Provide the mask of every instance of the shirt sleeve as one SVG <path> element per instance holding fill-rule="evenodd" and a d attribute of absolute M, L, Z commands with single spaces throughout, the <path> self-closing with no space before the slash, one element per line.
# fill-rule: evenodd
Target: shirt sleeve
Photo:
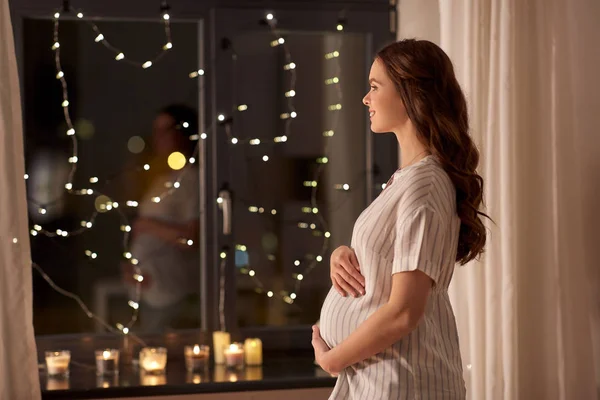
<path fill-rule="evenodd" d="M 405 216 L 401 216 L 396 225 L 396 235 L 394 245 L 394 255 L 392 269 L 392 274 L 410 271 L 419 270 L 425 273 L 437 284 L 441 274 L 442 270 L 443 247 L 445 230 L 438 214 L 427 206 L 419 208 Z"/>

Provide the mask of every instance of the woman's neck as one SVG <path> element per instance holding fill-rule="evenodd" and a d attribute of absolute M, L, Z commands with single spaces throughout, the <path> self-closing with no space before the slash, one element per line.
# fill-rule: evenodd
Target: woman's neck
<path fill-rule="evenodd" d="M 400 150 L 401 168 L 404 168 L 417 162 L 430 154 L 427 148 L 419 139 L 416 130 L 413 125 L 409 122 L 395 133 L 396 136 L 399 143 Z"/>

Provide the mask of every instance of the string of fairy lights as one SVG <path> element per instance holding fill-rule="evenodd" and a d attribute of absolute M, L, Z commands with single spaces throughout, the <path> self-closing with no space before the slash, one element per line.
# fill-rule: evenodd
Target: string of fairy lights
<path fill-rule="evenodd" d="M 129 235 L 132 229 L 127 220 L 126 216 L 121 210 L 120 205 L 99 191 L 89 188 L 76 189 L 73 184 L 79 160 L 77 135 L 71 117 L 66 75 L 62 68 L 61 61 L 61 48 L 59 38 L 59 31 L 61 16 L 61 11 L 56 11 L 53 16 L 54 24 L 52 49 L 54 53 L 56 72 L 56 79 L 60 82 L 62 89 L 62 107 L 67 130 L 66 135 L 71 138 L 72 151 L 68 161 L 71 165 L 65 189 L 68 194 L 84 196 L 103 196 L 107 201 L 99 207 L 103 212 L 118 211 L 122 223 L 120 229 L 123 233 L 123 257 L 133 266 L 134 296 L 127 301 L 132 310 L 132 315 L 128 323 L 116 323 L 116 329 L 91 311 L 84 303 L 79 296 L 60 287 L 49 277 L 37 263 L 33 263 L 33 267 L 52 288 L 59 293 L 75 300 L 89 318 L 94 319 L 108 330 L 112 332 L 126 335 L 131 334 L 131 330 L 138 318 L 141 298 L 141 287 L 144 277 L 139 266 L 139 260 L 128 250 Z M 139 61 L 128 58 L 119 48 L 111 44 L 95 23 L 84 18 L 82 10 L 76 10 L 76 17 L 88 23 L 95 34 L 95 42 L 101 44 L 114 54 L 115 62 L 124 62 L 134 67 L 148 69 L 158 62 L 173 46 L 171 36 L 169 6 L 164 4 L 161 11 L 166 40 L 158 54 L 154 57 L 143 61 Z M 174 181 L 167 184 L 165 190 L 151 198 L 151 202 L 158 203 L 168 196 L 172 195 L 181 185 L 181 181 L 190 169 L 184 167 L 186 163 L 194 164 L 200 148 L 196 145 L 191 157 L 187 160 L 183 154 L 176 152 L 169 156 L 168 163 L 173 169 L 182 171 Z M 70 237 L 82 234 L 93 227 L 95 220 L 99 213 L 97 208 L 89 217 L 81 221 L 81 226 L 75 230 L 59 229 L 52 231 L 47 230 L 35 223 L 30 232 L 32 236 L 42 235 L 53 238 Z M 198 78 L 204 75 L 204 69 L 196 69 L 188 74 L 190 79 Z M 46 205 L 36 204 L 33 200 L 28 201 L 36 206 L 39 214 L 46 214 Z M 208 138 L 206 133 L 190 135 L 190 139 L 195 141 Z M 90 250 L 85 250 L 85 255 L 91 259 L 97 259 L 97 253 Z M 194 244 L 192 238 L 181 238 L 182 243 L 190 246 Z M 138 201 L 128 200 L 125 204 L 129 207 L 138 207 Z M 89 178 L 90 184 L 96 184 L 99 180 L 96 176 Z M 146 164 L 142 167 L 147 172 L 150 168 L 150 164 Z M 183 128 L 187 128 L 188 123 L 183 121 Z M 27 173 L 24 179 L 29 179 Z M 133 335 L 139 342 L 140 339 Z"/>
<path fill-rule="evenodd" d="M 310 229 L 313 235 L 323 237 L 323 243 L 317 255 L 305 254 L 304 260 L 296 259 L 293 264 L 298 268 L 304 262 L 309 262 L 301 273 L 293 273 L 294 287 L 291 291 L 286 290 L 276 291 L 268 289 L 258 276 L 256 270 L 251 268 L 241 268 L 240 272 L 251 277 L 256 286 L 255 292 L 266 295 L 271 298 L 276 297 L 291 305 L 297 298 L 302 282 L 318 264 L 322 262 L 328 250 L 331 236 L 323 213 L 319 211 L 317 196 L 319 186 L 318 182 L 329 160 L 329 139 L 334 135 L 338 124 L 339 112 L 342 108 L 343 94 L 340 83 L 341 64 L 339 60 L 342 41 L 342 35 L 338 35 L 333 49 L 324 55 L 325 60 L 333 64 L 333 75 L 323 82 L 328 88 L 332 87 L 336 94 L 336 102 L 327 106 L 327 110 L 333 113 L 332 126 L 322 133 L 325 139 L 324 153 L 325 155 L 314 160 L 318 166 L 313 179 L 303 182 L 303 186 L 311 188 L 311 197 L 310 206 L 302 207 L 301 211 L 308 215 L 317 216 L 319 224 L 304 222 L 298 222 L 297 227 L 301 229 Z M 296 64 L 292 62 L 291 54 L 285 45 L 285 40 L 276 29 L 276 20 L 272 13 L 266 14 L 266 20 L 275 37 L 270 43 L 271 47 L 282 46 L 285 53 L 285 64 L 283 69 L 291 72 L 290 86 L 286 89 L 285 96 L 288 100 L 288 110 L 279 116 L 286 121 L 284 135 L 273 138 L 274 143 L 286 142 L 289 136 L 291 120 L 297 116 L 292 100 L 295 96 Z M 251 213 L 277 215 L 277 210 L 250 204 L 247 210 Z M 349 191 L 351 186 L 347 183 L 333 185 L 335 190 Z M 345 18 L 340 17 L 335 29 L 339 32 L 344 31 Z M 233 137 L 230 130 L 226 130 L 231 144 L 238 144 L 237 138 Z M 244 252 L 248 251 L 247 246 L 238 243 L 235 249 Z M 259 138 L 248 140 L 250 145 L 257 145 L 261 143 Z M 220 256 L 223 260 L 227 257 L 227 252 L 222 252 Z M 274 260 L 274 255 L 268 255 L 268 259 Z M 268 156 L 264 156 L 262 161 L 268 161 Z M 223 202 L 219 197 L 216 202 Z"/>
<path fill-rule="evenodd" d="M 77 135 L 71 118 L 67 78 L 61 66 L 59 32 L 61 12 L 57 11 L 54 15 L 53 49 L 55 58 L 56 76 L 62 87 L 62 107 L 66 124 L 66 136 L 71 139 L 72 151 L 68 161 L 71 166 L 65 188 L 67 194 L 82 196 L 103 196 L 108 200 L 99 206 L 104 211 L 116 211 L 120 216 L 123 239 L 123 256 L 133 267 L 133 278 L 135 282 L 134 294 L 127 304 L 132 308 L 131 319 L 126 323 L 117 323 L 114 327 L 92 312 L 78 296 L 56 285 L 37 263 L 32 263 L 34 267 L 55 291 L 76 301 L 88 317 L 95 320 L 111 332 L 135 337 L 130 330 L 138 319 L 141 296 L 141 284 L 144 279 L 139 262 L 128 249 L 129 235 L 132 229 L 120 204 L 92 187 L 100 181 L 97 177 L 90 177 L 89 182 L 92 186 L 88 188 L 74 188 L 74 180 L 79 160 Z M 277 293 L 266 288 L 253 269 L 241 269 L 254 280 L 257 293 L 264 293 L 269 297 L 277 297 L 291 305 L 296 298 L 303 279 L 321 262 L 329 246 L 330 234 L 327 230 L 327 223 L 317 207 L 317 194 L 319 178 L 328 161 L 328 156 L 323 156 L 316 160 L 318 167 L 313 180 L 303 182 L 304 186 L 312 188 L 311 205 L 301 209 L 305 214 L 318 216 L 319 224 L 299 221 L 298 228 L 311 230 L 315 236 L 324 236 L 323 245 L 317 256 L 307 254 L 304 261 L 310 262 L 302 273 L 294 274 L 295 285 L 293 291 L 284 291 Z M 231 145 L 245 145 L 254 146 L 271 143 L 285 143 L 288 139 L 292 121 L 298 116 L 293 101 L 296 94 L 296 66 L 286 45 L 276 26 L 276 19 L 272 13 L 267 13 L 266 20 L 275 38 L 269 46 L 284 48 L 285 62 L 283 69 L 289 73 L 289 85 L 285 93 L 288 110 L 279 116 L 284 122 L 284 134 L 273 138 L 258 137 L 249 139 L 238 139 L 226 130 Z M 164 25 L 165 41 L 155 57 L 140 61 L 126 57 L 123 51 L 110 43 L 96 24 L 85 18 L 82 10 L 75 10 L 77 19 L 84 21 L 90 26 L 95 35 L 94 41 L 100 44 L 113 53 L 115 61 L 125 63 L 140 69 L 147 69 L 153 66 L 173 48 L 171 35 L 169 7 L 165 5 L 161 11 L 161 18 Z M 336 49 L 324 55 L 325 59 L 335 64 L 336 74 L 324 82 L 328 87 L 334 87 L 338 95 L 338 102 L 328 106 L 328 110 L 335 113 L 331 128 L 322 134 L 326 138 L 334 136 L 338 117 L 336 113 L 342 109 L 342 94 L 338 75 L 340 70 L 339 51 Z M 33 236 L 42 235 L 54 238 L 70 237 L 83 234 L 93 227 L 99 211 L 95 210 L 88 218 L 82 220 L 79 228 L 49 230 L 45 229 L 39 224 L 34 224 L 29 233 Z M 169 156 L 169 164 L 177 164 L 182 166 L 180 175 L 163 191 L 152 197 L 153 203 L 158 203 L 175 192 L 181 185 L 181 181 L 188 169 L 183 167 L 186 163 L 194 164 L 200 147 L 196 145 L 193 155 L 188 160 L 180 153 Z M 269 210 L 259 206 L 248 206 L 248 212 L 261 214 L 266 213 L 274 215 L 278 212 L 274 209 Z M 203 68 L 193 70 L 187 75 L 191 79 L 200 79 L 206 74 Z M 38 214 L 45 214 L 48 205 L 28 200 L 37 207 Z M 207 139 L 208 133 L 191 134 L 190 140 L 198 141 Z M 350 184 L 336 184 L 334 189 L 346 191 L 350 190 Z M 91 259 L 96 259 L 99 255 L 91 250 L 86 250 L 84 254 Z M 248 111 L 248 105 L 240 104 L 234 109 L 240 112 Z M 124 203 L 128 207 L 138 207 L 138 201 L 129 200 Z M 181 238 L 183 243 L 192 246 L 194 241 L 190 238 Z M 336 26 L 337 31 L 343 31 L 344 25 L 341 19 Z M 236 246 L 236 250 L 247 251 L 246 246 L 240 244 Z M 227 118 L 223 113 L 216 118 L 223 123 Z M 220 256 L 224 262 L 228 254 L 223 252 Z M 146 164 L 142 167 L 147 172 L 150 168 L 150 164 Z M 340 47 L 342 38 L 340 34 L 336 48 Z M 298 266 L 303 262 L 297 259 L 294 264 Z M 328 146 L 326 142 L 324 154 L 328 154 Z M 264 155 L 263 161 L 268 161 L 268 156 Z M 12 242 L 17 243 L 16 237 Z"/>

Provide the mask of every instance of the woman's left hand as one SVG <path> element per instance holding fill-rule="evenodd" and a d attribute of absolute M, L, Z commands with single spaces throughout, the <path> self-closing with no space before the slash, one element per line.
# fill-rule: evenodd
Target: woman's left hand
<path fill-rule="evenodd" d="M 319 327 L 315 325 L 312 328 L 312 345 L 314 349 L 315 359 L 321 368 L 333 376 L 337 376 L 340 372 L 335 370 L 332 365 L 331 360 L 331 350 L 329 347 L 321 337 Z"/>

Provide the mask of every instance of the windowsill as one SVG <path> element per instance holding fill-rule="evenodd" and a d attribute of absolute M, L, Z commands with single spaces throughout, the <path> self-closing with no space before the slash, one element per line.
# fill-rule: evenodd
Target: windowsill
<path fill-rule="evenodd" d="M 259 367 L 247 367 L 238 371 L 230 370 L 223 366 L 210 365 L 207 372 L 191 374 L 186 371 L 183 356 L 183 346 L 196 343 L 211 345 L 211 334 L 194 330 L 142 336 L 148 346 L 161 346 L 167 348 L 168 354 L 166 374 L 159 376 L 142 375 L 136 365 L 140 347 L 131 340 L 111 335 L 80 334 L 37 337 L 38 359 L 43 364 L 45 350 L 71 350 L 70 376 L 66 379 L 47 378 L 45 369 L 40 369 L 40 382 L 44 399 L 98 399 L 181 395 L 272 390 L 326 388 L 335 386 L 335 380 L 314 363 L 308 327 L 285 329 L 270 329 L 247 331 L 233 337 L 237 339 L 244 337 L 260 337 L 263 342 L 263 365 Z M 94 349 L 116 348 L 121 350 L 120 372 L 118 376 L 97 377 L 94 362 Z"/>
<path fill-rule="evenodd" d="M 237 371 L 221 366 L 211 365 L 208 371 L 193 374 L 187 372 L 182 362 L 168 363 L 165 376 L 149 375 L 141 375 L 138 369 L 131 366 L 122 367 L 119 376 L 97 377 L 95 370 L 76 366 L 71 366 L 70 377 L 65 380 L 48 379 L 45 373 L 41 374 L 40 379 L 43 399 L 99 399 L 172 395 L 253 391 L 333 387 L 336 380 L 313 363 L 312 359 L 302 358 L 290 358 L 286 359 L 266 359 L 262 367 L 247 367 Z"/>

